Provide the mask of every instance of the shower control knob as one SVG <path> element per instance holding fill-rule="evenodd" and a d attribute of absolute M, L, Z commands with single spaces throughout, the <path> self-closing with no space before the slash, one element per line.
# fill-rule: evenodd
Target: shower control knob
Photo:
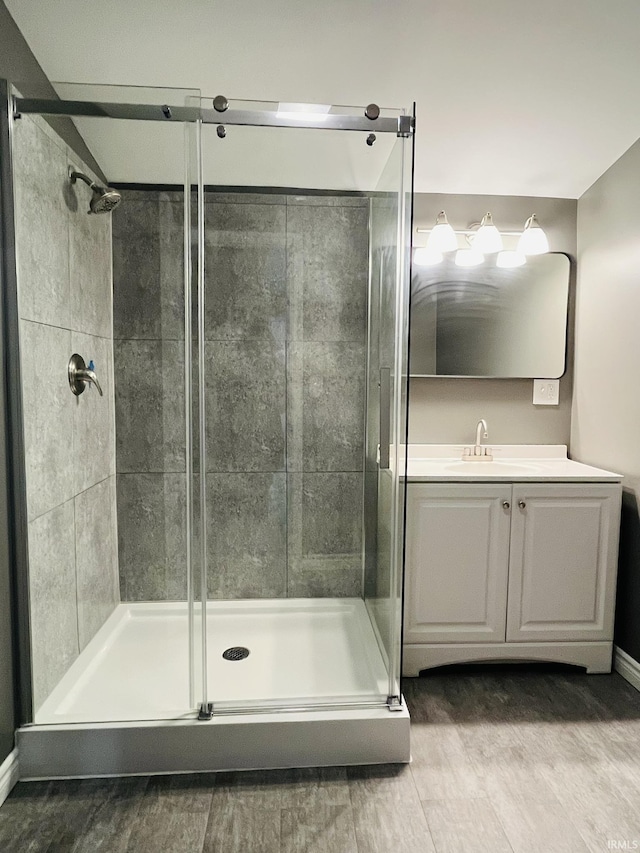
<path fill-rule="evenodd" d="M 370 103 L 366 108 L 364 113 L 367 118 L 371 120 L 377 120 L 380 114 L 380 109 L 378 105 L 374 103 Z"/>
<path fill-rule="evenodd" d="M 217 95 L 213 100 L 213 106 L 216 111 L 220 112 L 224 112 L 228 109 L 229 103 L 227 98 L 222 95 Z"/>
<path fill-rule="evenodd" d="M 87 384 L 93 384 L 101 397 L 103 392 L 94 370 L 94 365 L 92 359 L 88 367 L 82 357 L 75 352 L 71 357 L 68 364 L 68 380 L 72 393 L 77 396 L 81 395 L 84 391 Z"/>

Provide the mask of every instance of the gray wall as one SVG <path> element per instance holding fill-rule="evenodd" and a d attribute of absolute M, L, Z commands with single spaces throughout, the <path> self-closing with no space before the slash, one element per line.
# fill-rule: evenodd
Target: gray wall
<path fill-rule="evenodd" d="M 640 170 L 640 142 L 636 142 L 584 195 L 578 202 L 578 284 L 575 391 L 572 424 L 572 449 L 578 459 L 625 474 L 616 631 L 616 642 L 636 660 L 640 660 L 640 523 L 638 519 L 638 495 L 640 491 L 640 389 L 638 378 L 640 359 L 640 335 L 638 329 L 640 306 L 640 242 L 638 227 L 640 219 L 640 197 L 638 193 Z"/>
<path fill-rule="evenodd" d="M 0 765 L 13 749 L 15 722 L 13 655 L 13 646 L 12 633 L 15 618 L 12 608 L 10 533 L 8 481 L 7 477 L 8 463 L 6 451 L 6 437 L 5 428 L 7 411 L 4 390 L 0 397 L 0 686 Z M 0 366 L 4 377 L 4 322 L 0 326 Z M 6 286 L 2 276 L 0 271 L 0 285 Z M 0 305 L 0 321 L 4 308 Z"/>
<path fill-rule="evenodd" d="M 573 312 L 575 292 L 573 277 L 570 287 L 570 316 L 568 346 L 568 368 L 560 383 L 560 405 L 556 407 L 534 407 L 532 403 L 533 384 L 531 380 L 417 378 L 410 381 L 410 441 L 416 443 L 462 443 L 472 440 L 477 420 L 483 416 L 489 423 L 489 443 L 569 443 L 570 434 L 572 387 Z M 426 194 L 420 193 L 415 195 L 414 212 L 414 243 L 424 245 L 427 235 L 415 235 L 415 228 L 431 228 L 439 211 L 444 209 L 454 229 L 466 229 L 473 221 L 479 221 L 485 212 L 491 211 L 495 224 L 504 230 L 520 230 L 530 215 L 535 212 L 549 239 L 551 251 L 564 252 L 576 258 L 576 200 L 560 199 L 490 196 Z"/>
<path fill-rule="evenodd" d="M 210 598 L 361 595 L 362 586 L 362 532 L 364 395 L 368 229 L 368 200 L 348 197 L 207 193 L 205 230 L 206 294 L 207 492 L 208 499 L 209 593 Z M 185 599 L 186 593 L 184 521 L 185 481 L 183 358 L 182 204 L 177 195 L 125 190 L 123 203 L 114 213 L 114 305 L 119 547 L 122 598 L 129 600 Z"/>
<path fill-rule="evenodd" d="M 34 692 L 34 705 L 37 709 L 115 607 L 118 600 L 115 501 L 115 475 L 110 216 L 87 216 L 90 191 L 82 182 L 72 189 L 66 176 L 69 165 L 86 170 L 85 166 L 42 118 L 25 117 L 15 123 L 14 156 L 17 256 L 29 530 L 29 564 Z M 71 393 L 67 379 L 67 362 L 74 351 L 93 361 L 104 391 L 102 399 L 92 387 L 78 398 Z"/>

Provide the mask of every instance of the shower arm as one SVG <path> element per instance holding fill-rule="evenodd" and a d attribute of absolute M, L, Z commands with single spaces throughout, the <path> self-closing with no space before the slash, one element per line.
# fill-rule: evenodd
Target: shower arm
<path fill-rule="evenodd" d="M 92 190 L 95 189 L 102 190 L 103 188 L 98 184 L 83 173 L 72 169 L 70 169 L 69 174 L 69 178 L 72 184 L 76 182 L 77 179 L 80 179 L 88 185 Z"/>

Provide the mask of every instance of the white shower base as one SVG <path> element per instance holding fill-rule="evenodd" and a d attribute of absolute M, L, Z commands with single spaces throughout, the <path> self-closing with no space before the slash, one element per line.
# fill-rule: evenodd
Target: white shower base
<path fill-rule="evenodd" d="M 364 602 L 359 599 L 291 599 L 275 600 L 208 602 L 207 614 L 207 663 L 208 697 L 216 713 L 211 721 L 198 722 L 189 700 L 188 612 L 186 602 L 120 604 L 36 714 L 35 724 L 19 731 L 23 778 L 187 771 L 403 761 L 408 760 L 409 716 L 405 706 L 395 711 L 371 706 L 387 697 L 387 671 Z M 251 655 L 235 662 L 222 659 L 222 651 L 233 646 L 247 646 Z M 365 704 L 359 708 L 313 710 L 314 704 Z M 194 672 L 197 684 L 201 671 L 200 642 L 196 643 Z M 196 612 L 193 623 L 199 633 L 200 615 Z M 197 685 L 196 704 L 202 698 Z"/>
<path fill-rule="evenodd" d="M 297 707 L 319 702 L 355 702 L 387 696 L 387 673 L 364 602 L 359 599 L 278 599 L 274 600 L 207 602 L 207 662 L 208 700 L 221 710 L 242 706 L 274 706 Z M 188 614 L 186 602 L 128 603 L 120 604 L 35 715 L 35 723 L 96 722 L 189 718 L 194 715 L 189 700 Z M 201 675 L 200 608 L 197 603 L 194 624 L 196 634 L 194 676 L 196 705 L 202 700 Z M 250 651 L 248 658 L 234 662 L 223 659 L 222 652 L 233 646 L 246 646 Z"/>

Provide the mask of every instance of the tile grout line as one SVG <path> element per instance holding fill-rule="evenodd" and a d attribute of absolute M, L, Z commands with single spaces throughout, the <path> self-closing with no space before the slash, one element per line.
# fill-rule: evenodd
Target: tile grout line
<path fill-rule="evenodd" d="M 28 519 L 28 525 L 42 518 L 57 509 L 72 501 L 89 491 L 93 488 L 106 482 L 112 477 L 116 477 L 119 472 L 113 472 L 87 487 L 65 499 L 49 509 L 37 515 L 32 518 Z M 135 473 L 147 473 L 145 472 L 132 472 Z"/>
<path fill-rule="evenodd" d="M 81 653 L 79 601 L 78 576 L 78 535 L 76 505 L 77 492 L 75 479 L 76 471 L 75 461 L 78 457 L 76 451 L 76 419 L 74 411 L 71 421 L 71 444 L 74 461 L 72 468 L 73 489 L 75 493 L 73 497 L 73 542 L 75 601 L 76 634 L 78 657 Z M 67 274 L 70 299 L 72 296 L 72 247 L 70 213 L 67 209 L 65 216 L 67 237 Z M 67 151 L 65 157 L 65 162 L 68 168 L 70 159 Z M 68 329 L 69 334 L 72 335 L 72 330 Z M 40 324 L 46 326 L 48 324 Z"/>
<path fill-rule="evenodd" d="M 73 497 L 73 522 L 74 544 L 74 566 L 75 588 L 75 601 L 76 623 L 76 632 L 78 655 L 80 655 L 82 650 L 80 646 L 80 628 L 79 605 L 78 576 L 78 539 L 76 507 L 76 496 Z"/>
<path fill-rule="evenodd" d="M 512 852 L 512 853 L 516 853 L 506 828 L 501 818 L 499 812 L 495 809 L 493 797 L 489 795 L 487 796 L 487 800 L 495 817 Z"/>
<path fill-rule="evenodd" d="M 290 598 L 289 575 L 290 546 L 289 525 L 289 505 L 290 495 L 288 471 L 289 462 L 289 348 L 285 340 L 284 345 L 284 445 L 285 479 L 284 485 L 285 495 L 285 516 L 284 520 L 285 532 L 284 538 L 285 586 L 285 597 Z M 284 269 L 286 304 L 286 337 L 288 340 L 291 327 L 291 299 L 289 273 L 288 228 L 289 224 L 288 215 L 288 209 L 285 203 L 284 208 Z"/>
<path fill-rule="evenodd" d="M 281 469 L 273 470 L 243 470 L 235 469 L 233 470 L 208 470 L 205 475 L 233 475 L 237 474 L 252 475 L 266 475 L 270 474 L 275 475 L 285 475 L 289 476 L 306 475 L 312 476 L 344 474 L 350 474 L 363 475 L 362 469 L 314 470 Z M 123 476 L 132 475 L 186 475 L 186 470 L 158 470 L 154 469 L 152 470 L 137 470 L 115 471 L 114 474 Z M 90 487 L 82 491 L 87 491 Z"/>
<path fill-rule="evenodd" d="M 314 338 L 301 338 L 247 337 L 205 338 L 205 343 L 233 343 L 240 344 L 259 343 L 272 344 L 279 347 L 283 347 L 290 344 L 351 344 L 366 347 L 367 342 L 364 334 L 359 338 L 320 339 Z M 184 343 L 184 337 L 157 336 L 117 336 L 113 338 L 113 343 L 155 342 L 160 343 Z M 112 338 L 57 326 L 53 327 L 101 338 L 110 342 Z M 20 319 L 42 325 L 53 325 L 20 317 Z"/>
<path fill-rule="evenodd" d="M 35 320 L 27 317 L 20 316 L 20 321 L 47 328 L 68 332 L 74 335 L 82 335 L 86 337 L 96 338 L 107 343 L 112 343 L 112 338 L 107 335 L 107 336 L 59 325 L 52 323 L 47 323 L 39 320 Z"/>
<path fill-rule="evenodd" d="M 207 818 L 203 837 L 202 846 L 199 851 L 194 852 L 196 853 L 205 853 L 205 845 L 206 845 L 209 832 L 209 827 L 212 821 L 213 806 L 216 787 L 217 789 L 217 779 L 214 778 L 211 788 L 211 794 L 209 808 L 207 814 Z"/>

